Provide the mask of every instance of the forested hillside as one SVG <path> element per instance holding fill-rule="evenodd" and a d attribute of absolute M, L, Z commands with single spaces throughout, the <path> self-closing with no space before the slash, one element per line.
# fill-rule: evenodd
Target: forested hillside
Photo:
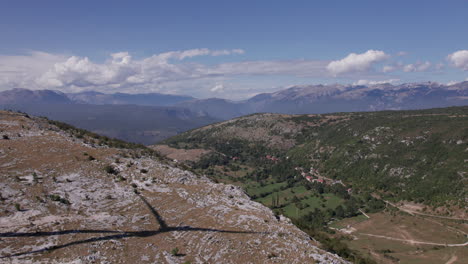
<path fill-rule="evenodd" d="M 427 214 L 454 219 L 466 219 L 467 174 L 468 107 L 454 107 L 450 108 L 411 111 L 396 111 L 341 113 L 312 115 L 255 114 L 211 125 L 172 137 L 154 148 L 158 150 L 171 149 L 169 157 L 175 159 L 183 156 L 182 162 L 198 172 L 203 173 L 216 180 L 241 186 L 251 198 L 268 206 L 276 212 L 292 218 L 295 224 L 319 239 L 327 249 L 358 263 L 372 262 L 369 258 L 390 263 L 398 259 L 409 260 L 415 255 L 397 245 L 395 250 L 386 246 L 370 249 L 367 242 L 360 248 L 355 246 L 369 238 L 367 233 L 355 233 L 351 237 L 347 236 L 357 229 L 345 229 L 366 220 L 370 214 L 372 219 L 362 223 L 379 231 L 374 245 L 379 245 L 385 232 L 380 219 L 392 219 L 386 226 L 391 231 L 401 229 L 400 220 L 413 222 L 404 232 L 419 234 L 431 225 L 433 221 L 397 214 L 393 210 L 400 209 L 404 214 L 404 206 L 418 209 L 418 214 Z M 452 236 L 453 240 L 463 242 L 462 232 Z M 455 226 L 462 229 L 467 227 L 463 220 Z M 424 259 L 429 253 L 418 253 Z M 190 160 L 190 153 L 199 153 Z M 334 230 L 340 230 L 340 235 L 333 234 Z M 355 240 L 358 234 L 364 240 Z M 437 223 L 444 226 L 448 223 Z M 433 253 L 440 257 L 441 253 Z"/>
<path fill-rule="evenodd" d="M 317 115 L 292 115 L 260 114 L 244 117 L 194 130 L 174 137 L 165 142 L 171 146 L 178 148 L 207 148 L 215 151 L 194 164 L 195 168 L 207 169 L 209 175 L 214 165 L 224 165 L 228 170 L 236 169 L 241 165 L 251 165 L 256 168 L 241 178 L 255 180 L 261 182 L 269 177 L 273 177 L 278 180 L 301 179 L 296 177 L 298 167 L 308 171 L 312 168 L 321 175 L 333 179 L 340 180 L 362 191 L 371 191 L 391 200 L 408 200 L 433 205 L 448 203 L 455 203 L 461 206 L 466 195 L 466 154 L 468 135 L 468 107 L 454 107 L 450 108 L 415 111 L 394 111 L 359 113 L 344 113 Z M 277 161 L 267 160 L 266 155 L 277 157 Z"/>

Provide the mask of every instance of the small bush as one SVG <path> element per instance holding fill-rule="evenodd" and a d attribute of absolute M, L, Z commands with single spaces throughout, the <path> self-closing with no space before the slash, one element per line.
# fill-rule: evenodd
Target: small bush
<path fill-rule="evenodd" d="M 148 171 L 147 169 L 141 169 L 140 172 L 145 174 L 149 172 Z"/>
<path fill-rule="evenodd" d="M 5 140 L 8 140 L 9 138 L 9 136 L 8 135 L 4 135 L 1 137 Z"/>
<path fill-rule="evenodd" d="M 107 165 L 104 169 L 107 173 L 115 175 L 119 174 L 118 173 L 118 172 L 113 166 L 109 165 Z"/>
<path fill-rule="evenodd" d="M 56 201 L 62 203 L 66 205 L 70 205 L 71 204 L 67 199 L 63 198 L 58 195 L 54 194 L 50 195 L 49 194 L 49 198 L 53 201 Z"/>
<path fill-rule="evenodd" d="M 124 181 L 127 179 L 125 178 L 124 177 L 119 175 L 117 178 L 118 183 L 119 182 Z"/>
<path fill-rule="evenodd" d="M 178 256 L 179 254 L 179 250 L 177 246 L 175 249 L 174 247 L 171 251 L 171 254 L 174 256 Z"/>
<path fill-rule="evenodd" d="M 19 211 L 21 211 L 21 207 L 20 204 L 17 203 L 14 205 L 16 210 Z"/>

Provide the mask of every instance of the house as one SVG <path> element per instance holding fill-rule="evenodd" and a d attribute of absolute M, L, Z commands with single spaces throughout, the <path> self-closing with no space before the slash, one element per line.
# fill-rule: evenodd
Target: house
<path fill-rule="evenodd" d="M 312 180 L 314 179 L 310 176 L 307 176 L 305 177 L 307 181 L 308 180 L 310 182 L 314 181 Z"/>
<path fill-rule="evenodd" d="M 275 156 L 267 155 L 266 154 L 266 159 L 268 159 L 274 161 L 275 163 L 280 160 L 278 159 L 280 158 L 273 157 Z"/>

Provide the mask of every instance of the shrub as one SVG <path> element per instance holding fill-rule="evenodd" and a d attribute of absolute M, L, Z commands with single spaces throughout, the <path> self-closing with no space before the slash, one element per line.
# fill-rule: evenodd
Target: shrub
<path fill-rule="evenodd" d="M 9 136 L 8 135 L 4 135 L 1 137 L 5 140 L 8 140 L 9 138 Z"/>
<path fill-rule="evenodd" d="M 71 204 L 67 199 L 63 198 L 58 195 L 54 194 L 50 195 L 49 194 L 49 198 L 53 201 L 56 201 L 62 203 L 66 205 L 70 205 Z"/>
<path fill-rule="evenodd" d="M 107 165 L 104 169 L 107 173 L 117 175 L 118 173 L 118 172 L 113 166 L 109 165 Z"/>
<path fill-rule="evenodd" d="M 118 183 L 119 182 L 121 181 L 125 181 L 127 179 L 125 178 L 124 177 L 119 175 L 117 178 Z"/>
<path fill-rule="evenodd" d="M 177 246 L 175 249 L 174 247 L 171 251 L 171 254 L 174 256 L 178 256 L 179 254 L 179 250 Z"/>

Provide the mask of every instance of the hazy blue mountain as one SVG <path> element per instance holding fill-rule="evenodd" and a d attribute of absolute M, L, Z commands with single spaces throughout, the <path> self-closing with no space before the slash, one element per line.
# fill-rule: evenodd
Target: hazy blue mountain
<path fill-rule="evenodd" d="M 90 130 L 96 133 L 132 142 L 146 144 L 153 144 L 166 138 L 188 130 L 219 121 L 211 117 L 194 113 L 187 109 L 172 107 L 138 106 L 136 105 L 100 105 L 78 104 L 18 104 L 16 105 L 4 105 L 0 108 L 23 111 L 29 114 L 40 116 L 44 116 L 50 119 L 56 120 L 68 123 L 80 128 Z"/>
<path fill-rule="evenodd" d="M 18 104 L 41 103 L 72 103 L 72 101 L 68 98 L 66 94 L 58 91 L 46 90 L 31 90 L 19 88 L 9 90 L 0 92 L 0 105 L 9 104 Z"/>
<path fill-rule="evenodd" d="M 394 110 L 405 110 L 468 105 L 468 82 L 446 85 L 430 82 L 395 85 L 383 84 L 366 86 L 348 85 L 318 85 L 296 86 L 276 92 L 260 94 L 243 101 L 232 101 L 218 98 L 200 99 L 184 96 L 157 94 L 105 94 L 93 91 L 74 94 L 65 94 L 57 91 L 47 90 L 33 91 L 25 89 L 16 89 L 0 92 L 0 107 L 20 110 L 70 123 L 76 126 L 128 141 L 151 144 L 183 131 L 214 122 L 250 114 L 264 112 L 294 114 Z"/>
<path fill-rule="evenodd" d="M 158 106 L 170 106 L 176 104 L 180 102 L 186 101 L 194 99 L 193 97 L 180 95 L 175 95 L 156 93 L 134 94 L 121 93 L 107 94 L 102 93 L 93 91 L 86 91 L 88 92 L 74 93 L 70 93 L 66 95 L 75 102 L 79 103 L 90 104 L 133 104 L 137 105 Z"/>
<path fill-rule="evenodd" d="M 227 119 L 253 113 L 264 112 L 291 114 L 324 113 L 337 112 L 364 111 L 421 109 L 452 106 L 468 105 L 468 81 L 451 85 L 446 85 L 430 82 L 395 85 L 383 84 L 366 86 L 348 85 L 318 85 L 296 86 L 276 92 L 259 94 L 247 100 L 235 102 L 219 99 L 213 99 L 195 100 L 184 104 L 184 106 L 195 111 L 202 111 L 218 118 Z"/>
<path fill-rule="evenodd" d="M 210 98 L 206 99 L 200 99 L 183 102 L 176 105 L 187 108 L 195 112 L 204 113 L 213 117 L 226 120 L 234 117 L 241 116 L 247 114 L 252 113 L 252 109 L 250 109 L 249 105 L 242 101 L 232 101 L 224 99 L 216 98 Z"/>

